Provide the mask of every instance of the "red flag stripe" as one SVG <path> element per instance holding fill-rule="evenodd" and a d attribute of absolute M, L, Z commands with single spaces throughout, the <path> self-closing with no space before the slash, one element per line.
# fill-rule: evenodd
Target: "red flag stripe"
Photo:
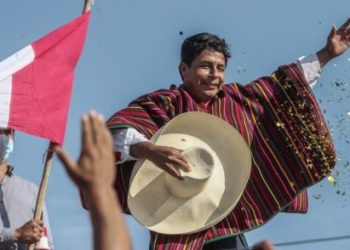
<path fill-rule="evenodd" d="M 90 12 L 88 12 L 65 25 L 48 34 L 31 45 L 26 47 L 0 63 L 0 127 L 7 127 L 47 139 L 57 143 L 62 144 L 63 142 L 70 101 L 75 66 L 79 58 L 84 44 Z"/>

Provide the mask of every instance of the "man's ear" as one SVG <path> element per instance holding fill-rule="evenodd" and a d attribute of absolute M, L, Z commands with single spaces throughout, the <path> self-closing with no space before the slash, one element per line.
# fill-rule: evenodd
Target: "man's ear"
<path fill-rule="evenodd" d="M 181 75 L 182 80 L 184 79 L 184 75 L 189 67 L 188 66 L 186 63 L 182 62 L 181 62 L 178 67 L 180 75 Z"/>

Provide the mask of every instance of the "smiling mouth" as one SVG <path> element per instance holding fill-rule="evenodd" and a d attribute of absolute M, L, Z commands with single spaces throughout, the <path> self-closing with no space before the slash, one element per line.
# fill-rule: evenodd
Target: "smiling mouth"
<path fill-rule="evenodd" d="M 221 85 L 218 83 L 206 83 L 202 84 L 210 88 L 217 88 Z"/>

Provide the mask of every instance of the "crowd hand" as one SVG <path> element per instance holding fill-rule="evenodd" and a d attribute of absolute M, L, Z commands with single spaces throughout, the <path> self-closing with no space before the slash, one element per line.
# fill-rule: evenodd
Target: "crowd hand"
<path fill-rule="evenodd" d="M 55 151 L 68 173 L 68 174 L 78 187 L 88 191 L 95 190 L 103 190 L 106 188 L 112 188 L 116 174 L 116 169 L 114 165 L 115 159 L 114 159 L 112 139 L 110 133 L 104 123 L 103 118 L 101 115 L 91 111 L 89 114 L 83 116 L 82 121 L 82 150 L 78 162 L 72 161 L 65 150 L 58 146 L 55 147 Z"/>
<path fill-rule="evenodd" d="M 252 250 L 275 250 L 275 248 L 272 242 L 268 241 L 269 240 L 266 240 L 259 242 L 255 244 L 252 248 Z"/>
<path fill-rule="evenodd" d="M 135 144 L 131 146 L 130 151 L 131 155 L 137 158 L 144 158 L 149 160 L 153 162 L 154 164 L 168 173 L 172 176 L 181 180 L 182 178 L 179 169 L 188 172 L 190 171 L 190 167 L 184 157 L 181 153 L 182 151 L 178 149 L 171 147 L 156 145 L 150 142 L 140 142 L 142 143 Z"/>
<path fill-rule="evenodd" d="M 34 220 L 34 219 L 27 222 L 19 228 L 18 227 L 15 231 L 14 237 L 14 241 L 22 243 L 30 244 L 39 241 L 42 236 L 42 234 L 44 230 L 42 221 L 37 219 Z"/>

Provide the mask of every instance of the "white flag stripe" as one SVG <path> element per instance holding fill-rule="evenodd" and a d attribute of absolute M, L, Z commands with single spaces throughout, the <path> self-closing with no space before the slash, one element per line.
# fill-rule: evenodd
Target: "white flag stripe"
<path fill-rule="evenodd" d="M 10 107 L 11 102 L 12 86 L 12 74 L 5 79 L 0 82 L 0 128 L 8 128 L 9 123 Z"/>
<path fill-rule="evenodd" d="M 31 45 L 29 45 L 14 54 L 4 60 L 0 62 L 0 82 L 1 82 L 7 78 L 32 62 L 34 61 L 35 55 L 34 51 Z"/>

